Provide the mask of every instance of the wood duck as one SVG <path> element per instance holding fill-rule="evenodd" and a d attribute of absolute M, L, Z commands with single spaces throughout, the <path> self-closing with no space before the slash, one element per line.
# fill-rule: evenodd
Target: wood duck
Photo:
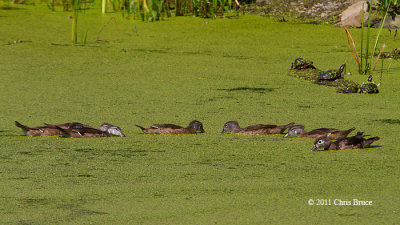
<path fill-rule="evenodd" d="M 329 134 L 326 136 L 317 139 L 314 144 L 312 151 L 314 151 L 323 146 L 324 150 L 336 150 L 353 149 L 368 148 L 374 142 L 379 140 L 380 138 L 376 136 L 371 138 L 365 139 L 363 134 L 362 133 L 358 133 L 357 135 L 350 137 L 337 139 L 335 142 L 328 138 Z"/>
<path fill-rule="evenodd" d="M 50 127 L 55 128 L 56 126 L 64 129 L 75 129 L 88 128 L 92 128 L 91 126 L 84 124 L 76 122 L 70 122 L 72 123 L 56 124 L 49 124 L 45 123 L 46 127 Z"/>
<path fill-rule="evenodd" d="M 140 128 L 145 134 L 189 134 L 204 133 L 203 125 L 200 121 L 195 120 L 191 122 L 190 122 L 188 126 L 185 128 L 177 125 L 171 124 L 154 124 L 149 128 L 145 128 L 141 126 L 137 125 L 136 126 Z"/>
<path fill-rule="evenodd" d="M 301 138 L 317 138 L 324 137 L 329 133 L 331 134 L 327 137 L 330 139 L 337 139 L 347 137 L 348 134 L 352 132 L 355 128 L 350 128 L 352 129 L 342 131 L 337 129 L 329 128 L 323 128 L 315 129 L 307 133 L 304 129 L 304 125 L 297 125 L 292 127 L 291 127 L 285 135 L 284 137 L 287 137 L 292 135 L 296 135 Z"/>
<path fill-rule="evenodd" d="M 31 127 L 30 127 L 23 125 L 17 121 L 15 121 L 15 125 L 20 128 L 21 128 L 25 136 L 47 136 L 62 135 L 62 132 L 58 129 L 54 127 L 43 126 Z"/>
<path fill-rule="evenodd" d="M 55 126 L 62 134 L 63 137 L 85 138 L 90 137 L 109 137 L 113 136 L 112 134 L 102 131 L 101 130 L 89 127 L 74 128 L 70 128 L 66 129 L 56 126 Z"/>
<path fill-rule="evenodd" d="M 104 123 L 99 127 L 99 131 L 100 130 L 104 132 L 106 132 L 114 136 L 126 137 L 125 136 L 123 133 L 121 128 L 117 126 L 109 124 L 110 123 Z"/>
<path fill-rule="evenodd" d="M 273 125 L 259 124 L 250 126 L 243 128 L 240 127 L 237 121 L 229 121 L 224 124 L 224 125 L 223 129 L 221 133 L 242 134 L 278 134 L 282 133 L 288 128 L 294 125 L 294 122 L 284 125 L 279 126 L 277 125 Z"/>

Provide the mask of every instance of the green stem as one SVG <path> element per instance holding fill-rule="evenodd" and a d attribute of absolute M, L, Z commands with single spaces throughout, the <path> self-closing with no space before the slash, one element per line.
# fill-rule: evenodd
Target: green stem
<path fill-rule="evenodd" d="M 389 8 L 391 4 L 392 0 L 390 0 L 385 13 L 382 21 L 379 28 L 377 37 L 376 37 L 374 46 L 373 51 L 370 58 L 370 65 L 372 65 L 373 55 L 374 54 L 376 50 L 377 44 L 379 40 L 380 35 L 388 13 Z M 371 68 L 369 71 L 369 75 L 371 72 Z"/>
<path fill-rule="evenodd" d="M 103 14 L 106 13 L 106 1 L 108 0 L 102 0 L 102 12 Z"/>
<path fill-rule="evenodd" d="M 361 48 L 360 52 L 361 58 L 361 68 L 363 68 L 363 45 L 364 29 L 364 4 L 363 4 L 362 8 L 361 12 L 362 10 L 361 25 Z M 361 72 L 360 70 L 359 72 Z"/>
<path fill-rule="evenodd" d="M 369 69 L 368 59 L 369 51 L 370 34 L 371 27 L 370 26 L 371 10 L 372 7 L 370 5 L 369 8 L 368 22 L 367 29 L 367 39 L 366 48 L 365 63 L 365 67 L 363 71 L 363 74 L 366 74 Z"/>

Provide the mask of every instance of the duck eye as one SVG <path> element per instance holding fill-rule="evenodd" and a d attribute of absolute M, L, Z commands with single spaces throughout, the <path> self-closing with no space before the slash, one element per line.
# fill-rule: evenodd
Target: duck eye
<path fill-rule="evenodd" d="M 325 142 L 323 140 L 319 140 L 318 143 L 321 144 Z"/>

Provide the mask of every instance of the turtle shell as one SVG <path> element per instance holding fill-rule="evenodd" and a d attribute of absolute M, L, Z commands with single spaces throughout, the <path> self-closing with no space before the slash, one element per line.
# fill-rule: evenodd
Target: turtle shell
<path fill-rule="evenodd" d="M 305 60 L 302 58 L 299 58 L 295 59 L 294 63 L 292 63 L 292 69 L 302 70 L 303 69 L 315 69 L 314 65 L 313 67 L 313 62 L 311 61 Z"/>
<path fill-rule="evenodd" d="M 318 79 L 321 80 L 333 80 L 336 76 L 336 72 L 338 71 L 327 70 L 329 71 L 327 71 L 323 73 L 318 75 Z"/>
<path fill-rule="evenodd" d="M 317 79 L 320 80 L 326 80 L 330 81 L 338 79 L 343 77 L 342 74 L 345 67 L 345 64 L 344 64 L 338 69 L 340 70 L 329 70 L 323 73 L 319 74 Z"/>
<path fill-rule="evenodd" d="M 360 88 L 360 93 L 379 93 L 378 86 L 374 83 L 368 83 L 366 84 L 362 84 Z"/>

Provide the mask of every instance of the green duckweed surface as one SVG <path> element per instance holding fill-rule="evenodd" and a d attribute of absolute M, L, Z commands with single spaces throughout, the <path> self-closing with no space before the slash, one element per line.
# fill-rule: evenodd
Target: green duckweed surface
<path fill-rule="evenodd" d="M 70 12 L 52 12 L 42 5 L 22 7 L 18 10 L 0 10 L 0 224 L 282 224 L 398 224 L 400 207 L 399 188 L 399 151 L 400 65 L 396 61 L 389 72 L 373 78 L 381 83 L 379 95 L 335 94 L 335 89 L 318 85 L 286 75 L 293 60 L 298 57 L 311 58 L 320 69 L 335 69 L 346 62 L 353 75 L 346 77 L 360 82 L 367 80 L 365 76 L 358 75 L 342 29 L 328 26 L 276 23 L 272 19 L 250 16 L 209 20 L 191 17 L 173 18 L 161 22 L 147 23 L 123 19 L 120 13 L 112 13 L 102 16 L 99 9 L 86 11 L 80 18 L 80 34 L 89 31 L 86 46 L 72 46 Z M 305 125 L 307 130 L 323 127 L 346 129 L 353 128 L 382 138 L 369 149 L 311 152 L 313 140 L 283 137 L 283 135 L 253 136 L 221 135 L 223 123 L 236 119 L 243 126 L 261 123 L 286 124 L 293 121 Z M 55 137 L 27 137 L 13 124 L 15 120 L 32 127 L 47 123 L 80 122 L 96 126 L 106 122 L 120 126 L 128 137 L 75 139 Z M 206 133 L 198 135 L 143 135 L 135 125 L 149 126 L 154 123 L 173 123 L 186 126 L 193 118 L 203 122 Z M 336 199 L 353 203 L 353 199 L 372 201 L 372 206 L 334 205 Z M 100 35 L 101 43 L 95 42 L 99 29 L 112 17 L 116 18 L 118 30 L 112 21 Z M 317 206 L 318 199 L 331 200 L 331 206 Z M 355 40 L 360 30 L 352 29 Z M 389 32 L 383 31 L 384 38 L 389 39 Z M 316 202 L 313 206 L 308 205 L 309 198 Z"/>

